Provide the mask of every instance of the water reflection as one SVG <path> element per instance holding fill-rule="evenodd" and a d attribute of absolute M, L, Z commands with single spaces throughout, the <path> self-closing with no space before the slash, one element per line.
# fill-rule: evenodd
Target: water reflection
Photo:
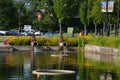
<path fill-rule="evenodd" d="M 40 64 L 39 63 L 39 68 L 34 69 L 36 70 L 51 69 L 64 69 L 62 70 L 67 69 L 66 67 L 65 69 L 65 63 L 68 63 L 66 62 L 68 55 L 66 52 L 59 52 L 55 53 L 48 53 L 50 54 L 44 53 L 38 54 L 34 53 L 31 53 L 34 55 L 32 55 L 34 59 L 31 60 L 35 60 L 31 62 L 37 63 L 34 61 L 37 60 L 39 54 L 40 57 L 39 59 L 41 60 L 38 62 L 42 61 Z M 55 75 L 51 76 L 45 75 L 46 76 L 41 75 L 37 75 L 37 80 L 54 80 L 55 79 L 64 80 L 63 77 L 65 77 L 70 76 L 67 78 L 72 77 L 68 80 L 75 80 L 75 75 L 71 74 L 73 75 L 68 74 L 70 75 L 61 75 L 55 76 L 57 75 L 53 76 Z M 48 67 L 44 67 L 46 66 L 42 67 L 43 65 L 43 63 L 42 62 L 44 62 L 47 66 Z M 67 70 L 71 70 L 71 69 L 70 66 L 71 66 L 70 64 L 68 68 L 70 68 L 70 69 Z"/>
<path fill-rule="evenodd" d="M 85 57 L 87 58 L 91 58 L 97 60 L 109 62 L 113 62 L 115 59 L 117 55 L 116 53 L 116 55 L 110 54 L 95 53 L 85 52 Z"/>
<path fill-rule="evenodd" d="M 67 53 L 68 52 L 60 52 L 52 54 L 51 53 L 51 57 L 54 58 L 58 58 L 58 69 L 64 69 L 64 65 L 65 61 L 64 63 L 65 59 L 69 56 Z"/>
<path fill-rule="evenodd" d="M 104 73 L 100 76 L 100 80 L 114 80 L 112 78 L 112 74 L 110 73 L 104 72 L 106 73 Z"/>
<path fill-rule="evenodd" d="M 54 57 L 50 55 L 55 54 L 63 54 L 65 53 L 47 52 L 37 52 L 36 54 L 33 52 L 15 52 L 13 53 L 0 53 L 0 80 L 35 80 L 39 79 L 43 80 L 44 78 L 44 76 L 40 76 L 40 78 L 33 74 L 32 73 L 33 70 L 42 69 L 60 69 L 71 70 L 76 71 L 76 74 L 72 75 L 68 75 L 52 76 L 47 76 L 46 80 L 120 80 L 120 71 L 119 67 L 120 67 L 115 61 L 110 61 L 98 60 L 91 58 L 85 58 L 87 57 L 83 54 L 85 53 L 67 53 L 68 56 L 64 57 Z"/>
<path fill-rule="evenodd" d="M 78 53 L 78 65 L 79 65 L 78 78 L 77 76 L 78 80 L 119 80 L 119 77 L 118 76 L 120 73 L 116 72 L 116 70 L 119 70 L 119 66 L 117 66 L 114 62 L 116 61 L 114 60 L 113 59 L 114 56 L 112 55 L 105 55 L 104 57 L 103 53 L 101 57 L 101 54 L 91 53 L 86 53 L 88 54 L 84 53 Z"/>

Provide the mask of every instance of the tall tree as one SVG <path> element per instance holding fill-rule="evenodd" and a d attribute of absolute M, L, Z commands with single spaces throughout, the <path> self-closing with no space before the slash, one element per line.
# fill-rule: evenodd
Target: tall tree
<path fill-rule="evenodd" d="M 78 0 L 54 0 L 54 10 L 57 16 L 59 24 L 60 30 L 60 36 L 62 36 L 62 28 L 61 24 L 64 19 L 66 18 L 70 18 L 76 15 L 77 15 L 77 10 L 78 12 L 79 5 L 78 5 L 80 1 Z"/>
<path fill-rule="evenodd" d="M 32 5 L 31 5 L 33 12 L 34 10 L 33 15 L 34 15 L 33 24 L 35 28 L 40 30 L 44 32 L 48 31 L 52 31 L 56 30 L 56 24 L 57 24 L 56 20 L 57 22 L 56 17 L 54 13 L 53 6 L 53 0 L 33 0 L 32 3 Z M 37 19 L 37 12 L 40 11 L 41 15 L 41 18 L 40 23 Z"/>
<path fill-rule="evenodd" d="M 95 34 L 97 30 L 97 25 L 100 24 L 104 23 L 103 24 L 103 30 L 105 33 L 105 29 L 106 25 L 105 27 L 106 19 L 106 12 L 102 12 L 101 9 L 101 4 L 100 6 L 101 1 L 99 0 L 94 0 L 93 3 L 92 10 L 90 11 L 90 15 L 87 17 L 92 18 L 92 20 L 95 26 Z M 110 26 L 114 24 L 116 24 L 117 20 L 117 15 L 116 17 L 117 12 L 117 8 L 116 7 L 118 6 L 114 6 L 114 11 L 113 12 L 109 12 L 108 15 L 108 26 Z M 116 0 L 114 5 L 118 4 L 117 3 Z"/>
<path fill-rule="evenodd" d="M 89 11 L 89 5 L 87 0 L 85 0 L 81 2 L 79 11 L 80 15 L 80 20 L 81 22 L 84 26 L 84 30 L 85 36 L 87 32 L 86 28 L 88 24 L 89 26 L 89 17 L 88 19 Z"/>
<path fill-rule="evenodd" d="M 20 1 L 16 0 L 14 2 L 15 6 L 17 9 L 17 14 L 18 24 L 19 26 L 28 25 L 32 25 L 33 17 L 33 10 L 31 8 L 30 3 L 26 0 L 18 0 Z"/>
<path fill-rule="evenodd" d="M 0 29 L 9 29 L 18 28 L 16 26 L 18 25 L 16 24 L 17 22 L 16 18 L 17 20 L 16 16 L 17 18 L 17 12 L 16 14 L 17 11 L 14 4 L 12 0 L 0 0 Z"/>
<path fill-rule="evenodd" d="M 95 26 L 95 36 L 97 33 L 97 25 L 102 23 L 102 19 L 105 19 L 100 17 L 105 17 L 105 16 L 101 11 L 100 1 L 98 0 L 94 0 L 93 3 L 92 10 L 91 10 L 89 15 L 87 16 L 90 18 L 92 18 L 92 20 Z"/>

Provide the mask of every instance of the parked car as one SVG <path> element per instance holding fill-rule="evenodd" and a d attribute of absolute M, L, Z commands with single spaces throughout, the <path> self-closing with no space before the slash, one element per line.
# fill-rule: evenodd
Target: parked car
<path fill-rule="evenodd" d="M 43 34 L 45 35 L 43 36 L 50 37 L 53 35 L 51 32 L 47 32 Z"/>
<path fill-rule="evenodd" d="M 35 30 L 33 30 L 32 28 L 31 32 L 34 32 L 35 35 L 39 35 L 40 37 L 41 33 L 42 32 Z"/>
<path fill-rule="evenodd" d="M 9 30 L 11 31 L 7 31 L 6 34 L 6 35 L 10 35 L 19 36 L 20 34 L 19 30 Z"/>
<path fill-rule="evenodd" d="M 41 35 L 41 33 L 42 32 L 38 31 L 33 32 L 36 34 L 34 35 Z"/>
<path fill-rule="evenodd" d="M 53 34 L 59 34 L 59 31 L 55 31 L 53 32 L 51 33 Z"/>
<path fill-rule="evenodd" d="M 25 31 L 21 33 L 21 35 L 26 36 L 31 36 L 31 33 L 35 32 L 33 33 L 36 35 L 41 35 L 40 31 Z"/>
<path fill-rule="evenodd" d="M 9 31 L 3 30 L 1 32 L 0 30 L 0 35 L 7 35 L 5 34 Z"/>
<path fill-rule="evenodd" d="M 20 34 L 23 36 L 31 36 L 31 32 L 27 31 L 25 31 Z"/>

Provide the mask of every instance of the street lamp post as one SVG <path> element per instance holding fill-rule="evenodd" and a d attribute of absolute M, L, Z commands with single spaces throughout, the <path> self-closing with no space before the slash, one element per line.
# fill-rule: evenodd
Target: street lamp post
<path fill-rule="evenodd" d="M 106 36 L 109 36 L 110 35 L 108 22 L 108 0 L 106 0 Z"/>
<path fill-rule="evenodd" d="M 120 7 L 120 0 L 118 0 L 118 5 L 117 18 L 117 26 L 115 28 L 115 36 L 119 35 L 118 34 L 119 22 L 119 15 L 120 17 L 119 13 L 120 9 L 119 11 Z"/>
<path fill-rule="evenodd" d="M 119 16 L 120 12 L 120 0 L 118 0 L 118 28 L 119 26 L 119 20 L 120 14 Z"/>
<path fill-rule="evenodd" d="M 19 1 L 19 25 L 20 35 L 21 33 L 21 21 L 20 16 L 21 18 L 20 14 L 21 15 L 20 3 L 20 0 Z"/>

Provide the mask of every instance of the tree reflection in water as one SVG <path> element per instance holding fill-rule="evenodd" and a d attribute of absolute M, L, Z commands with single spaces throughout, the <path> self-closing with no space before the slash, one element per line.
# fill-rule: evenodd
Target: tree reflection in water
<path fill-rule="evenodd" d="M 101 60 L 101 58 L 96 60 L 95 55 L 94 58 L 89 55 L 89 59 L 87 54 L 87 58 L 86 59 L 86 54 L 84 53 L 78 53 L 78 62 L 77 60 L 78 64 L 78 69 L 79 69 L 77 77 L 78 79 L 76 80 L 119 80 L 120 76 L 119 75 L 119 79 L 118 76 L 120 73 L 116 72 L 116 69 L 119 69 L 115 62 L 114 62 L 112 57 L 110 56 L 112 55 L 108 55 L 105 57 L 104 55 L 104 60 Z M 94 55 L 94 53 L 90 53 L 93 55 Z M 100 55 L 101 57 L 101 54 Z"/>
<path fill-rule="evenodd" d="M 60 69 L 71 70 L 76 71 L 76 74 L 72 75 L 51 76 L 47 76 L 47 79 L 50 80 L 56 79 L 57 80 L 100 80 L 102 75 L 104 76 L 104 78 L 111 75 L 112 79 L 113 80 L 120 80 L 120 67 L 119 62 L 113 61 L 103 61 L 90 58 L 86 58 L 84 54 L 85 53 L 67 53 L 68 56 L 67 57 L 63 57 L 59 59 L 58 57 L 52 57 L 51 54 L 59 54 L 55 52 L 39 52 L 35 53 L 29 52 L 22 52 L 18 51 L 20 52 L 8 53 L 0 53 L 0 69 L 1 73 L 0 74 L 0 80 L 14 80 L 12 79 L 21 80 L 37 80 L 37 79 L 36 75 L 32 74 L 32 71 L 38 69 Z M 41 80 L 43 80 L 44 77 L 40 76 Z"/>

